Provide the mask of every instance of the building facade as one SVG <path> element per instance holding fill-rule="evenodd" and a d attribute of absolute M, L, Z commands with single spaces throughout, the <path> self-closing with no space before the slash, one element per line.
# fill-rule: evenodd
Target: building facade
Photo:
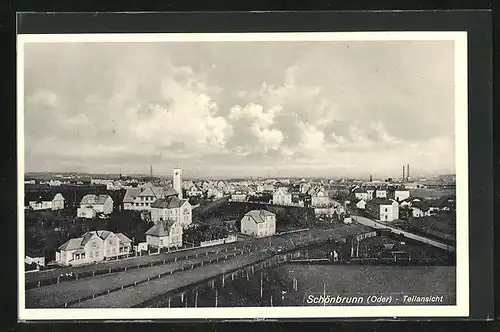
<path fill-rule="evenodd" d="M 399 219 L 399 204 L 394 200 L 379 198 L 367 201 L 365 208 L 366 213 L 371 217 L 377 220 L 384 221 L 393 221 Z"/>
<path fill-rule="evenodd" d="M 274 235 L 276 232 L 276 218 L 275 214 L 265 210 L 254 210 L 247 212 L 241 220 L 241 233 L 249 235 L 256 237 L 266 237 Z"/>
<path fill-rule="evenodd" d="M 151 210 L 151 206 L 156 200 L 172 196 L 178 196 L 178 192 L 169 186 L 165 188 L 157 186 L 149 185 L 139 187 L 127 189 L 123 202 L 124 202 L 124 210 L 147 211 Z"/>
<path fill-rule="evenodd" d="M 172 220 L 163 220 L 158 222 L 146 232 L 146 242 L 150 248 L 151 247 L 159 249 L 163 248 L 182 247 L 182 239 L 183 229 L 181 225 L 176 222 Z"/>
<path fill-rule="evenodd" d="M 46 193 L 41 195 L 40 195 L 38 199 L 29 202 L 29 207 L 34 210 L 60 210 L 64 209 L 65 204 L 65 200 L 61 193 L 54 194 Z"/>
<path fill-rule="evenodd" d="M 118 258 L 126 256 L 131 252 L 132 242 L 128 237 L 121 233 L 115 233 L 104 230 L 86 232 L 84 235 L 78 238 L 74 238 L 69 240 L 59 247 L 56 253 L 56 261 L 58 264 L 68 266 L 86 264 L 105 260 Z"/>
<path fill-rule="evenodd" d="M 155 223 L 162 222 L 160 221 L 170 220 L 178 223 L 181 227 L 185 228 L 192 224 L 192 207 L 187 199 L 180 200 L 177 196 L 170 196 L 168 197 L 159 199 L 151 205 L 151 220 Z"/>
<path fill-rule="evenodd" d="M 273 194 L 273 204 L 282 205 L 291 205 L 292 203 L 292 196 L 286 188 L 283 187 L 279 187 Z"/>
<path fill-rule="evenodd" d="M 103 214 L 105 215 L 113 213 L 113 199 L 108 195 L 98 195 L 90 194 L 84 196 L 80 202 L 80 206 L 78 210 L 77 210 L 77 215 L 83 212 L 78 212 L 79 210 L 82 211 L 88 209 L 92 209 L 98 214 Z"/>

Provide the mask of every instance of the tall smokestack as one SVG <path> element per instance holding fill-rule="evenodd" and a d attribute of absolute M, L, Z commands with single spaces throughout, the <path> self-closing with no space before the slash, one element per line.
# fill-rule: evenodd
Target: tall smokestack
<path fill-rule="evenodd" d="M 151 164 L 150 166 L 150 179 L 154 178 L 153 177 L 153 169 Z"/>
<path fill-rule="evenodd" d="M 407 164 L 407 177 L 409 180 L 410 176 L 410 166 L 411 165 Z"/>
<path fill-rule="evenodd" d="M 405 182 L 405 167 L 403 164 L 402 182 Z"/>
<path fill-rule="evenodd" d="M 373 179 L 371 174 L 370 176 L 369 179 L 369 180 L 371 183 Z"/>

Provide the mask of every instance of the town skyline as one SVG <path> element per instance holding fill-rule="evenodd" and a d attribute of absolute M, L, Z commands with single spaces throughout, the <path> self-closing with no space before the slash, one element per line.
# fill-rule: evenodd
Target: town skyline
<path fill-rule="evenodd" d="M 175 165 L 181 165 L 187 177 L 264 177 L 268 175 L 286 177 L 370 176 L 395 178 L 401 175 L 401 165 L 411 164 L 415 174 L 429 175 L 455 173 L 454 114 L 454 44 L 450 41 L 380 41 L 376 42 L 330 42 L 166 43 L 66 43 L 25 45 L 25 172 L 79 172 L 116 174 L 121 167 L 124 174 L 147 174 L 151 164 L 158 174 L 169 174 Z"/>

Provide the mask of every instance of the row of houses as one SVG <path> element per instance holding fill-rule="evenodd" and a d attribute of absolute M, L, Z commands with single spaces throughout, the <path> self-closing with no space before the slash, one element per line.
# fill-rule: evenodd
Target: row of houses
<path fill-rule="evenodd" d="M 356 186 L 351 190 L 353 195 L 356 199 L 365 200 L 365 201 L 372 200 L 376 198 L 384 199 L 386 198 L 395 200 L 399 202 L 404 200 L 410 197 L 410 191 L 404 187 L 378 186 L 367 186 L 359 187 L 361 186 Z"/>
<path fill-rule="evenodd" d="M 105 230 L 87 232 L 80 237 L 71 239 L 67 241 L 59 247 L 56 253 L 56 264 L 68 266 L 87 264 L 107 260 L 128 257 L 132 252 L 133 245 L 132 240 L 122 233 L 115 233 Z M 183 231 L 190 225 L 183 222 L 174 216 L 157 217 L 153 226 L 146 231 L 146 245 L 138 247 L 158 249 L 169 248 L 178 248 L 183 246 Z M 275 214 L 264 210 L 253 210 L 246 213 L 241 220 L 241 233 L 255 237 L 267 237 L 276 234 L 276 218 Z M 175 197 L 170 199 L 176 201 L 179 199 Z"/>
<path fill-rule="evenodd" d="M 299 191 L 289 187 L 279 187 L 273 191 L 267 193 L 272 196 L 270 203 L 277 205 L 294 206 L 304 206 L 309 205 L 313 207 L 326 207 L 331 206 L 333 202 L 328 195 L 328 193 L 323 187 L 311 187 L 306 193 L 302 193 Z M 263 194 L 259 192 L 251 192 L 248 190 L 239 190 L 230 196 L 231 201 L 240 202 L 247 202 L 251 196 Z"/>

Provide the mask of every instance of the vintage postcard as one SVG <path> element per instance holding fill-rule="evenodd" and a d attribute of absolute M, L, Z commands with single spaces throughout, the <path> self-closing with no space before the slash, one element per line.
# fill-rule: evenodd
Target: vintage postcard
<path fill-rule="evenodd" d="M 469 312 L 467 86 L 467 32 L 352 32 L 348 33 L 246 33 L 98 34 L 18 35 L 18 62 L 19 316 L 20 320 L 232 318 L 467 317 Z"/>

